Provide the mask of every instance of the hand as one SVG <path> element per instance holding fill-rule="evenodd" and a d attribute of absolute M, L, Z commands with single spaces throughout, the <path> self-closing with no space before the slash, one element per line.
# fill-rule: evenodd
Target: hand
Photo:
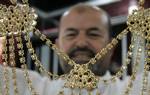
<path fill-rule="evenodd" d="M 3 43 L 5 38 L 4 37 L 0 37 L 0 64 L 2 64 L 2 54 L 3 50 L 4 46 L 3 48 Z"/>

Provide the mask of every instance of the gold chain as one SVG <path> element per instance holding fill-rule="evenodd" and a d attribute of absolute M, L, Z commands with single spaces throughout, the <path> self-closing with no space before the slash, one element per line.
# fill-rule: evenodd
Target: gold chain
<path fill-rule="evenodd" d="M 22 0 L 22 2 L 28 4 L 28 0 Z"/>
<path fill-rule="evenodd" d="M 98 52 L 94 58 L 90 58 L 92 59 L 87 63 L 84 64 L 95 64 L 97 60 L 98 60 L 103 56 L 110 50 L 117 45 L 119 39 L 120 41 L 123 37 L 125 35 L 129 32 L 128 29 L 129 28 L 126 29 L 120 33 L 117 37 L 112 40 L 111 43 L 110 43 L 105 47 L 107 48 L 103 48 L 100 52 Z M 53 41 L 51 41 L 43 34 L 38 30 L 36 29 L 37 30 L 33 32 L 37 35 L 35 36 L 37 36 L 51 48 L 61 57 L 67 62 L 68 62 L 69 65 L 75 65 L 76 64 L 73 60 L 69 58 L 69 56 L 64 53 L 64 52 L 59 49 L 58 49 L 56 45 L 51 42 Z"/>
<path fill-rule="evenodd" d="M 11 0 L 9 1 L 13 4 L 16 4 L 17 2 L 17 0 Z"/>
<path fill-rule="evenodd" d="M 13 4 L 17 4 L 17 0 L 11 0 L 9 1 Z M 28 0 L 22 0 L 22 3 L 24 3 L 28 4 Z"/>
<path fill-rule="evenodd" d="M 18 95 L 17 81 L 16 78 L 16 70 L 15 65 L 16 67 L 15 58 L 15 52 L 14 39 L 14 35 L 11 35 L 9 41 L 9 62 L 11 67 L 12 65 L 12 77 L 14 88 L 14 94 L 17 95 Z"/>
<path fill-rule="evenodd" d="M 132 38 L 131 43 L 129 47 L 129 51 L 128 49 L 126 60 L 125 58 L 125 64 L 122 64 L 122 65 L 119 71 L 113 76 L 109 79 L 105 80 L 102 80 L 105 84 L 108 84 L 112 82 L 115 82 L 117 78 L 119 79 L 123 74 L 123 73 L 127 68 L 127 64 L 128 66 L 131 62 L 131 59 L 133 55 L 132 50 L 136 47 L 132 44 L 135 43 L 133 39 Z M 98 79 L 100 80 L 102 79 Z"/>
<path fill-rule="evenodd" d="M 117 36 L 116 38 L 112 39 L 111 43 L 110 43 L 105 47 L 107 48 L 103 48 L 99 53 L 97 53 L 95 57 L 91 59 L 87 64 L 86 62 L 87 66 L 89 64 L 95 64 L 97 60 L 98 60 L 103 56 L 110 50 L 115 46 L 117 45 L 119 39 L 120 41 L 124 36 L 125 35 L 129 32 L 128 29 L 128 28 L 126 29 Z M 69 65 L 71 65 L 75 66 L 77 64 L 72 60 L 70 59 L 68 55 L 67 55 L 62 51 L 59 50 L 61 49 L 58 49 L 56 45 L 51 42 L 53 41 L 51 41 L 43 34 L 38 30 L 37 30 L 33 32 L 35 33 L 35 35 L 39 37 L 42 41 L 46 43 L 46 45 L 53 49 L 57 54 L 63 58 L 64 58 L 64 60 L 68 62 Z M 123 72 L 126 68 L 126 67 L 125 65 L 128 65 L 130 63 L 130 59 L 128 59 L 126 63 L 127 63 L 127 64 L 123 65 L 120 70 L 116 73 L 116 76 L 114 76 L 111 78 L 109 79 L 113 81 L 114 81 L 116 77 L 117 79 L 117 77 L 120 78 L 122 76 Z M 105 84 L 106 82 L 107 84 L 108 80 L 103 80 Z M 127 53 L 131 55 L 131 51 L 130 53 Z M 133 47 L 133 45 L 130 46 Z"/>
<path fill-rule="evenodd" d="M 94 58 L 93 58 L 85 65 L 91 64 L 89 63 L 95 64 L 97 60 L 98 60 L 103 56 L 110 50 L 118 43 L 118 40 L 121 40 L 124 36 L 125 35 L 129 32 L 128 28 L 126 29 L 122 32 L 116 37 L 117 39 L 114 38 L 111 42 L 111 43 L 106 46 L 106 48 L 104 48 L 98 53 L 97 54 Z M 60 56 L 63 57 L 65 61 L 66 61 L 72 65 L 72 62 L 74 66 L 78 65 L 72 60 L 67 56 L 69 55 L 67 55 L 63 52 L 59 50 L 56 46 L 57 45 L 55 45 L 43 34 L 38 30 L 37 29 L 34 33 L 43 41 L 47 43 L 46 44 L 51 48 L 51 46 L 53 50 L 57 52 L 56 53 Z M 115 82 L 116 78 L 120 78 L 123 74 L 123 71 L 126 70 L 127 66 L 130 62 L 130 59 L 127 59 L 126 64 L 122 66 L 120 70 L 117 72 L 115 76 L 113 76 L 108 80 L 101 80 L 105 83 L 108 84 L 108 82 Z M 129 56 L 130 53 L 130 57 L 131 56 L 131 52 L 127 54 L 129 55 L 127 56 Z M 73 85 L 68 86 L 70 85 L 69 84 L 65 87 L 69 86 L 69 87 Z M 130 46 L 133 47 L 133 45 Z M 75 87 L 74 85 L 73 87 Z"/>
<path fill-rule="evenodd" d="M 35 66 L 38 67 L 40 72 L 44 72 L 44 73 L 48 74 L 48 75 L 50 78 L 53 77 L 56 79 L 60 78 L 59 77 L 58 75 L 54 74 L 53 74 L 45 69 L 45 68 L 38 59 L 37 55 L 36 55 L 31 42 L 30 43 L 30 38 L 28 33 L 26 33 L 24 37 L 25 37 L 26 43 L 26 45 L 30 54 L 31 54 L 31 57 L 34 62 Z"/>
<path fill-rule="evenodd" d="M 149 69 L 149 65 L 147 65 L 146 61 L 144 67 L 143 81 L 143 85 L 141 91 L 141 95 L 146 95 L 147 92 L 148 94 L 148 77 Z"/>
<path fill-rule="evenodd" d="M 21 64 L 21 66 L 24 71 L 24 76 L 28 85 L 29 90 L 31 91 L 32 95 L 38 95 L 38 94 L 33 87 L 32 82 L 32 81 L 29 76 L 29 74 L 27 70 L 27 65 L 25 64 L 26 60 L 24 56 L 24 53 L 22 41 L 21 32 L 20 34 L 19 32 L 18 37 L 16 37 L 17 45 L 18 50 L 19 49 L 18 53 L 19 57 L 19 60 Z"/>
<path fill-rule="evenodd" d="M 146 32 L 148 33 L 145 34 L 147 34 L 145 38 L 146 40 L 146 51 L 147 59 L 146 57 L 146 62 L 150 67 L 150 30 Z"/>
<path fill-rule="evenodd" d="M 107 46 L 106 44 L 106 48 L 102 48 L 104 49 L 100 50 L 100 52 L 98 52 L 94 58 L 90 58 L 92 59 L 87 63 L 85 64 L 95 64 L 97 61 L 98 60 L 108 53 L 108 51 L 109 51 L 113 48 L 118 44 L 118 40 L 121 40 L 126 34 L 127 36 L 128 31 L 129 33 L 128 28 L 124 29 L 121 33 L 118 34 L 116 38 L 112 39 L 112 40 Z"/>
<path fill-rule="evenodd" d="M 53 41 L 49 40 L 44 34 L 42 34 L 37 28 L 34 32 L 36 36 L 38 36 L 42 41 L 46 43 L 46 45 L 53 49 L 57 54 L 65 60 L 68 64 L 72 66 L 73 65 L 75 65 L 75 62 L 69 58 L 69 56 L 65 53 L 59 49 L 58 49 L 56 45 L 51 42 Z"/>
<path fill-rule="evenodd" d="M 4 75 L 4 84 L 5 82 L 4 87 L 4 95 L 9 95 L 9 89 L 10 91 L 9 84 L 9 76 L 8 78 L 9 74 L 9 72 L 7 68 L 8 67 L 4 67 L 4 71 L 3 69 Z"/>
<path fill-rule="evenodd" d="M 150 32 L 147 32 L 147 35 L 145 35 L 146 37 L 145 36 L 146 44 L 145 56 L 147 56 L 147 58 L 145 60 L 144 68 L 143 81 L 143 85 L 141 91 L 141 95 L 146 95 L 146 92 L 148 94 L 149 93 L 148 90 L 148 83 L 149 83 L 148 79 L 148 75 L 150 68 L 150 60 L 148 62 L 148 59 L 150 59 L 150 51 L 150 47 L 148 47 L 150 44 Z"/>
<path fill-rule="evenodd" d="M 24 68 L 24 76 L 27 82 L 28 86 L 29 89 L 32 95 L 39 95 L 38 92 L 36 92 L 32 84 L 32 80 L 30 79 L 29 74 L 27 69 L 27 65 L 25 63 L 24 65 L 22 65 L 23 70 Z"/>
<path fill-rule="evenodd" d="M 138 69 L 138 67 L 140 63 L 142 50 L 143 42 L 140 41 L 139 43 L 140 45 L 138 48 L 137 52 L 136 50 L 137 54 L 135 60 L 133 63 L 133 68 L 131 77 L 130 77 L 128 85 L 124 93 L 124 95 L 129 95 L 129 93 L 131 90 L 133 86 L 133 82 L 136 78 L 136 74 Z M 135 37 L 135 39 L 136 39 L 136 38 Z M 138 38 L 137 37 L 137 39 L 138 39 Z"/>
<path fill-rule="evenodd" d="M 3 72 L 4 74 L 4 83 L 5 81 L 4 88 L 4 95 L 9 95 L 9 76 L 8 78 L 9 74 L 9 70 L 7 68 L 8 64 L 8 61 L 7 50 L 8 52 L 7 47 L 7 39 L 4 39 L 3 46 L 4 46 L 2 56 L 4 68 Z M 6 36 L 3 37 L 6 38 Z"/>
<path fill-rule="evenodd" d="M 145 2 L 145 0 L 139 0 L 139 7 L 143 7 Z"/>

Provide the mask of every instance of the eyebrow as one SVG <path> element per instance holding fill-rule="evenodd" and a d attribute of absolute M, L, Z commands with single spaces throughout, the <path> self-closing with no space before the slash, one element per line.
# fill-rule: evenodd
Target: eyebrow
<path fill-rule="evenodd" d="M 70 32 L 68 31 L 74 32 L 78 32 L 78 30 L 74 28 L 68 28 L 64 31 L 68 32 L 66 31 Z"/>

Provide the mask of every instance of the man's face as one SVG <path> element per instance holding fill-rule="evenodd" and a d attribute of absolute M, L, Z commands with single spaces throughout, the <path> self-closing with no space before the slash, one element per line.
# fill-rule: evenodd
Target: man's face
<path fill-rule="evenodd" d="M 84 64 L 89 61 L 90 59 L 96 55 L 96 53 L 98 53 L 101 49 L 104 48 L 108 43 L 110 41 L 110 38 L 109 38 L 109 31 L 108 31 L 109 29 L 108 30 L 107 21 L 106 21 L 106 17 L 105 18 L 103 14 L 102 15 L 99 12 L 95 12 L 95 11 L 89 11 L 89 12 L 81 13 L 80 14 L 76 12 L 73 12 L 67 15 L 62 20 L 60 24 L 60 33 L 59 32 L 58 45 L 60 49 L 63 51 L 67 54 L 68 54 L 70 58 L 73 59 L 77 64 Z M 102 61 L 105 62 L 105 60 L 101 60 L 101 62 L 100 61 L 97 63 L 96 64 L 99 64 L 101 66 L 100 68 L 97 67 L 95 67 L 96 68 L 100 69 L 101 67 L 105 67 L 103 65 L 107 65 L 107 63 L 102 63 Z M 67 67 L 64 66 L 66 65 L 64 62 L 62 65 L 64 65 L 63 67 L 64 69 L 67 70 Z M 109 60 L 109 58 L 106 58 L 107 59 L 106 61 Z M 98 66 L 98 65 L 95 65 L 95 66 Z M 94 65 L 92 69 L 94 68 Z"/>

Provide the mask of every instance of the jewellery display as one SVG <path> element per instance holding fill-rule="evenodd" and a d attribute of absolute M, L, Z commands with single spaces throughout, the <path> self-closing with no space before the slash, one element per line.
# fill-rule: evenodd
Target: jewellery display
<path fill-rule="evenodd" d="M 38 69 L 41 72 L 49 76 L 49 78 L 55 80 L 61 78 L 65 80 L 64 86 L 61 90 L 58 95 L 64 95 L 64 88 L 68 88 L 72 90 L 72 95 L 76 95 L 73 93 L 74 89 L 81 89 L 78 95 L 81 95 L 81 90 L 85 88 L 88 92 L 88 95 L 92 95 L 92 91 L 98 88 L 97 84 L 100 80 L 107 85 L 108 85 L 114 82 L 122 76 L 123 76 L 123 72 L 127 70 L 127 65 L 131 64 L 131 60 L 133 63 L 133 70 L 125 90 L 122 95 L 129 95 L 131 90 L 133 87 L 133 83 L 137 76 L 137 72 L 140 62 L 142 56 L 143 48 L 145 49 L 144 55 L 145 61 L 143 75 L 143 81 L 141 89 L 141 95 L 144 95 L 150 91 L 147 86 L 148 82 L 148 74 L 150 67 L 150 9 L 144 9 L 143 4 L 144 6 L 144 0 L 139 0 L 139 6 L 138 10 L 134 10 L 132 14 L 128 16 L 127 25 L 128 27 L 125 29 L 114 38 L 112 40 L 109 44 L 95 55 L 95 57 L 91 58 L 90 61 L 84 64 L 77 64 L 76 62 L 69 58 L 69 56 L 59 49 L 56 45 L 37 29 L 35 28 L 36 24 L 37 15 L 33 9 L 29 7 L 28 0 L 22 0 L 22 4 L 18 4 L 16 0 L 9 0 L 14 5 L 7 6 L 0 4 L 0 36 L 5 37 L 3 44 L 4 47 L 2 56 L 4 68 L 3 72 L 4 78 L 4 95 L 9 95 L 10 88 L 9 83 L 10 82 L 8 76 L 9 70 L 8 72 L 7 66 L 12 66 L 12 77 L 14 89 L 14 95 L 19 95 L 19 91 L 17 85 L 16 75 L 15 48 L 15 39 L 16 41 L 16 47 L 18 51 L 18 57 L 21 64 L 21 67 L 24 72 L 24 76 L 27 85 L 32 95 L 39 95 L 38 91 L 34 88 L 30 77 L 28 73 L 24 49 L 23 40 L 25 40 L 25 45 L 32 59 L 34 64 Z M 106 80 L 99 76 L 96 76 L 89 68 L 90 65 L 95 63 L 103 57 L 118 44 L 118 41 L 123 39 L 128 33 L 132 34 L 131 40 L 125 61 L 122 65 L 119 71 L 113 76 L 109 79 Z M 62 58 L 70 65 L 73 67 L 68 74 L 65 74 L 60 76 L 52 73 L 46 70 L 38 58 L 32 45 L 29 34 L 30 32 L 34 32 L 32 33 L 41 39 L 40 40 L 52 49 Z M 101 95 L 101 91 L 96 90 L 96 95 Z"/>

